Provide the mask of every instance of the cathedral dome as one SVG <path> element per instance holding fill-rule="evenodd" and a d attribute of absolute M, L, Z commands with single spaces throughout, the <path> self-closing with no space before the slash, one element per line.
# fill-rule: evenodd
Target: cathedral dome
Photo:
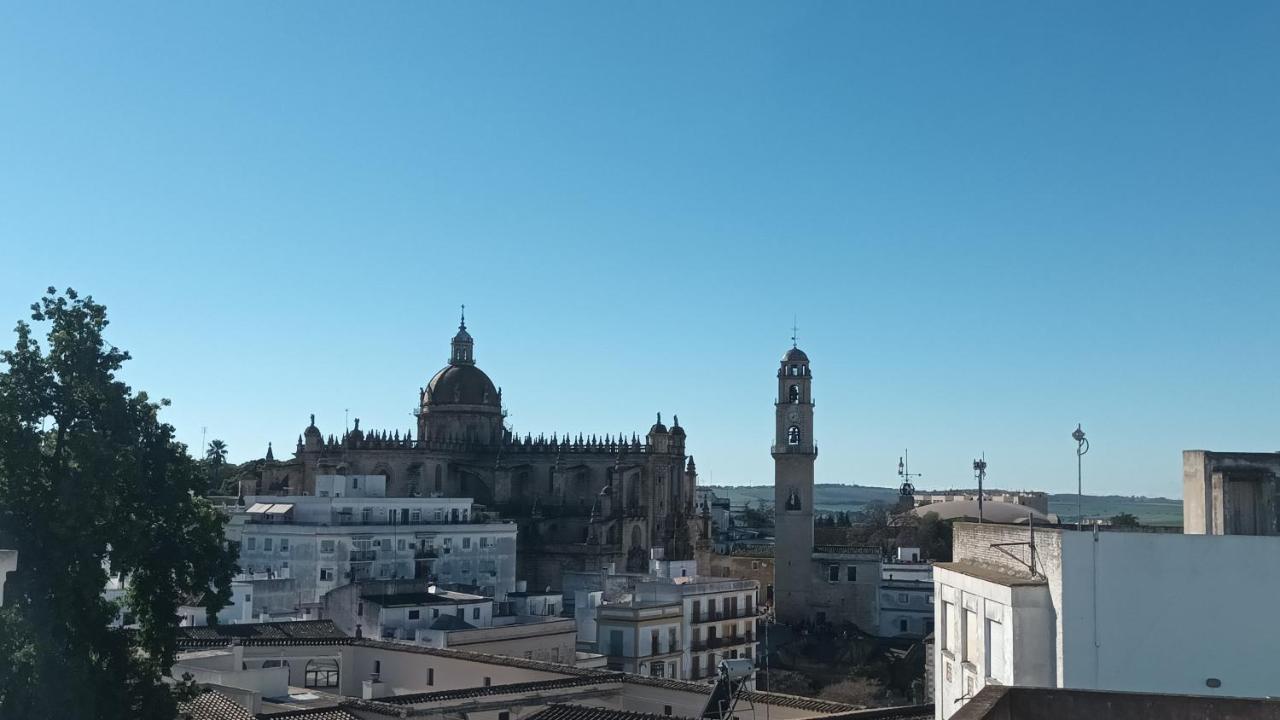
<path fill-rule="evenodd" d="M 474 365 L 455 365 L 451 364 L 438 372 L 430 381 L 427 387 L 426 405 L 435 406 L 456 404 L 500 406 L 500 398 L 496 386 L 484 372 Z"/>
<path fill-rule="evenodd" d="M 795 346 L 787 351 L 783 358 L 783 362 L 802 361 L 807 361 L 809 360 L 806 354 Z"/>

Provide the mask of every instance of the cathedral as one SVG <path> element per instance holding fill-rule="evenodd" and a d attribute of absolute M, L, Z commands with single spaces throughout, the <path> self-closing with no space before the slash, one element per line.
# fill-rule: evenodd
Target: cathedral
<path fill-rule="evenodd" d="M 464 316 L 453 341 L 449 360 L 420 391 L 416 407 L 417 427 L 412 430 L 361 430 L 358 418 L 352 429 L 337 435 L 323 433 L 313 418 L 298 439 L 293 459 L 275 462 L 270 453 L 261 478 L 244 482 L 242 494 L 314 494 L 316 475 L 385 475 L 388 496 L 411 497 L 432 496 L 473 498 L 476 504 L 519 523 L 519 575 L 535 586 L 559 586 L 562 570 L 592 570 L 614 563 L 619 570 L 646 571 L 652 549 L 660 549 L 668 559 L 691 559 L 699 538 L 705 534 L 705 519 L 698 517 L 695 505 L 696 468 L 692 457 L 686 455 L 686 435 L 676 416 L 668 428 L 659 417 L 644 436 L 600 436 L 518 435 L 506 425 L 501 390 L 476 364 L 473 339 L 467 330 Z"/>

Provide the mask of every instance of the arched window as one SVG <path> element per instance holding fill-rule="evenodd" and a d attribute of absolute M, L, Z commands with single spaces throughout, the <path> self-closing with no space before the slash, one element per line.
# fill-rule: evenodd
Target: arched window
<path fill-rule="evenodd" d="M 801 509 L 801 503 L 798 492 L 794 489 L 792 489 L 788 497 L 788 499 L 785 505 L 785 509 L 789 511 L 797 511 Z"/>
<path fill-rule="evenodd" d="M 643 537 L 642 532 L 639 526 L 635 526 L 632 530 L 631 535 L 631 547 L 634 548 L 642 547 L 643 543 Z"/>
<path fill-rule="evenodd" d="M 800 389 L 798 385 L 792 384 L 789 389 L 789 402 L 793 404 L 798 404 L 800 401 Z"/>
<path fill-rule="evenodd" d="M 787 441 L 789 445 L 799 445 L 801 442 L 801 438 L 800 427 L 793 425 L 788 430 Z"/>
<path fill-rule="evenodd" d="M 326 659 L 315 659 L 307 661 L 304 672 L 304 682 L 306 687 L 311 688 L 339 687 L 339 667 L 336 660 Z"/>
<path fill-rule="evenodd" d="M 442 466 L 436 465 L 435 469 L 434 486 L 434 492 L 442 492 Z"/>

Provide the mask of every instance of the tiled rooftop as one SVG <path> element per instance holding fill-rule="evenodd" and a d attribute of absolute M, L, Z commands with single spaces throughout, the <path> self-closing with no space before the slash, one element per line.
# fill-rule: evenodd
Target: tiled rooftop
<path fill-rule="evenodd" d="M 636 712 L 606 708 L 567 704 L 554 704 L 543 710 L 528 716 L 527 720 L 673 720 L 687 720 L 680 717 Z"/>
<path fill-rule="evenodd" d="M 191 701 L 178 703 L 178 720 L 254 720 L 254 715 L 227 696 L 212 690 L 206 690 Z"/>
<path fill-rule="evenodd" d="M 249 645 L 341 644 L 351 641 L 331 620 L 283 622 L 249 624 L 222 624 L 215 626 L 179 627 L 178 647 L 183 648 L 228 645 L 234 641 Z"/>

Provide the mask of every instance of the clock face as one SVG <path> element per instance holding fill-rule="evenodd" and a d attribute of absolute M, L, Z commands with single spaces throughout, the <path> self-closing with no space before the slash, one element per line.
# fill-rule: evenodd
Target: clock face
<path fill-rule="evenodd" d="M 790 422 L 795 422 L 799 420 L 799 412 L 794 409 L 789 411 L 787 417 Z"/>

